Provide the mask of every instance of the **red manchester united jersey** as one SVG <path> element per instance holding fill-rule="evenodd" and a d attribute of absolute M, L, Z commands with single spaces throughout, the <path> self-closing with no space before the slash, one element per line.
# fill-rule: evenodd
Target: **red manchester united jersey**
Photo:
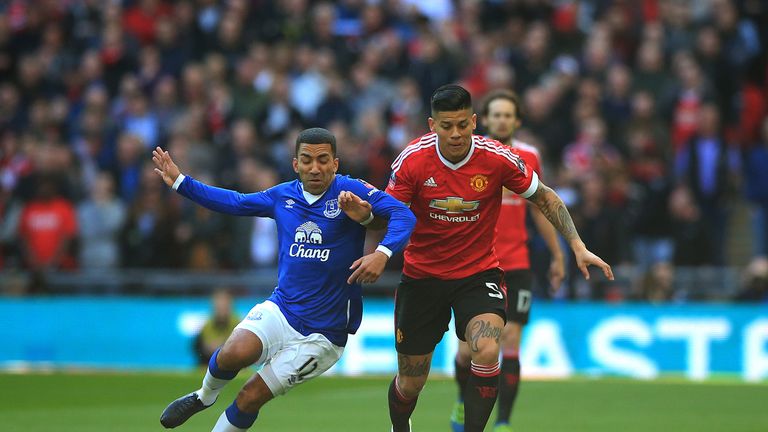
<path fill-rule="evenodd" d="M 526 166 L 524 161 L 509 148 L 494 140 L 473 134 L 469 153 L 463 160 L 455 164 L 442 157 L 438 150 L 436 133 L 429 133 L 414 141 L 397 157 L 392 166 L 393 173 L 386 191 L 399 200 L 409 204 L 418 221 L 404 253 L 405 261 L 403 274 L 415 278 L 459 279 L 500 266 L 494 249 L 496 224 L 498 220 L 503 187 L 507 188 L 527 198 L 534 193 L 538 185 L 538 175 Z"/>
<path fill-rule="evenodd" d="M 529 253 L 527 245 L 526 212 L 526 205 L 527 201 L 505 187 L 502 196 L 502 202 L 497 227 L 496 245 L 495 246 L 501 268 L 505 270 L 511 270 L 526 269 L 530 267 Z M 541 172 L 539 155 L 538 150 L 534 147 L 519 141 L 513 141 L 512 150 L 522 158 L 527 166 L 540 176 Z"/>

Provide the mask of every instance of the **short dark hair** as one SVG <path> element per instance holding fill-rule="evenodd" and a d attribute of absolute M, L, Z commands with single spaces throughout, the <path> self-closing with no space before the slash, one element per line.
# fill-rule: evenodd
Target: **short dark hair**
<path fill-rule="evenodd" d="M 453 84 L 444 85 L 435 90 L 431 98 L 431 110 L 433 114 L 438 112 L 453 111 L 457 111 L 473 107 L 470 93 L 461 86 Z"/>
<path fill-rule="evenodd" d="M 522 119 L 523 113 L 519 97 L 515 92 L 505 89 L 499 89 L 489 92 L 483 100 L 481 114 L 484 118 L 489 115 L 489 108 L 491 103 L 496 100 L 501 99 L 510 101 L 514 106 L 517 119 Z"/>
<path fill-rule="evenodd" d="M 333 156 L 336 157 L 336 138 L 329 130 L 322 128 L 310 128 L 302 131 L 297 136 L 295 144 L 295 153 L 298 157 L 299 149 L 301 144 L 330 144 Z"/>

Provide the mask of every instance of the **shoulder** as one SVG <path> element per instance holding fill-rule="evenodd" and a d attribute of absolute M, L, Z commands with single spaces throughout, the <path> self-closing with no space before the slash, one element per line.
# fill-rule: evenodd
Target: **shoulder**
<path fill-rule="evenodd" d="M 523 159 L 527 164 L 534 166 L 535 170 L 539 171 L 541 166 L 541 158 L 539 150 L 535 147 L 529 144 L 520 141 L 514 140 L 512 150 L 518 153 Z"/>
<path fill-rule="evenodd" d="M 429 133 L 412 141 L 409 144 L 392 163 L 392 169 L 395 171 L 399 170 L 405 163 L 409 163 L 413 160 L 423 157 L 429 154 L 429 150 L 437 144 L 437 135 L 434 133 Z"/>
<path fill-rule="evenodd" d="M 299 190 L 300 190 L 299 186 L 300 180 L 296 180 L 280 183 L 265 190 L 264 192 L 270 193 L 285 194 L 289 194 L 294 193 Z"/>
<path fill-rule="evenodd" d="M 517 165 L 520 160 L 520 155 L 507 146 L 494 139 L 477 135 L 473 135 L 474 146 L 478 153 L 486 157 L 500 162 L 513 163 Z"/>
<path fill-rule="evenodd" d="M 337 185 L 342 188 L 350 186 L 350 185 L 355 186 L 360 186 L 364 187 L 368 189 L 375 189 L 377 188 L 363 179 L 352 177 L 348 175 L 337 174 L 336 179 Z"/>
<path fill-rule="evenodd" d="M 530 154 L 538 160 L 540 159 L 540 153 L 538 149 L 534 146 L 518 140 L 513 140 L 513 149 L 517 150 L 521 154 Z"/>

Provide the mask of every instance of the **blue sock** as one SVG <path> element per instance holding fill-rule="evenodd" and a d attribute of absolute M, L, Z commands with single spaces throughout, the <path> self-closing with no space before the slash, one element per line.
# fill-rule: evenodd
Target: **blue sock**
<path fill-rule="evenodd" d="M 226 416 L 230 424 L 238 428 L 242 429 L 246 429 L 250 428 L 258 417 L 258 411 L 255 413 L 247 413 L 242 411 L 238 408 L 235 400 L 225 411 Z"/>
<path fill-rule="evenodd" d="M 221 348 L 219 348 L 214 352 L 209 361 L 208 369 L 212 376 L 218 379 L 230 380 L 234 378 L 238 374 L 239 370 L 231 371 L 227 371 L 220 369 L 218 365 L 216 360 Z"/>
<path fill-rule="evenodd" d="M 236 376 L 239 371 L 228 371 L 220 369 L 216 361 L 220 348 L 214 352 L 209 361 L 208 369 L 203 381 L 201 388 L 197 392 L 198 398 L 202 401 L 204 405 L 209 406 L 215 402 L 221 389 Z"/>

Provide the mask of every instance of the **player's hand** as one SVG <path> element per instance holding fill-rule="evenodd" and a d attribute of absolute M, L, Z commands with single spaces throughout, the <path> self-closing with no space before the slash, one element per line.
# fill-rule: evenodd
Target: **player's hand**
<path fill-rule="evenodd" d="M 349 218 L 359 223 L 366 221 L 370 216 L 372 211 L 372 207 L 370 203 L 362 199 L 353 193 L 348 191 L 341 191 L 338 197 L 338 202 L 340 207 Z"/>
<path fill-rule="evenodd" d="M 350 267 L 354 271 L 348 279 L 348 284 L 361 283 L 371 283 L 376 282 L 383 272 L 389 257 L 381 251 L 375 251 L 356 260 Z"/>
<path fill-rule="evenodd" d="M 614 280 L 614 276 L 611 267 L 604 261 L 602 259 L 585 248 L 583 248 L 574 252 L 577 265 L 586 279 L 590 279 L 588 268 L 589 265 L 594 265 L 600 268 L 608 280 Z"/>
<path fill-rule="evenodd" d="M 565 276 L 565 270 L 564 257 L 561 255 L 552 258 L 549 269 L 548 274 L 549 279 L 551 286 L 551 291 L 553 294 L 558 292 L 561 286 L 563 280 Z"/>
<path fill-rule="evenodd" d="M 180 170 L 171 158 L 168 152 L 163 150 L 158 146 L 153 152 L 153 161 L 156 168 L 153 170 L 160 175 L 163 180 L 168 187 L 172 187 L 175 181 L 180 174 Z"/>

